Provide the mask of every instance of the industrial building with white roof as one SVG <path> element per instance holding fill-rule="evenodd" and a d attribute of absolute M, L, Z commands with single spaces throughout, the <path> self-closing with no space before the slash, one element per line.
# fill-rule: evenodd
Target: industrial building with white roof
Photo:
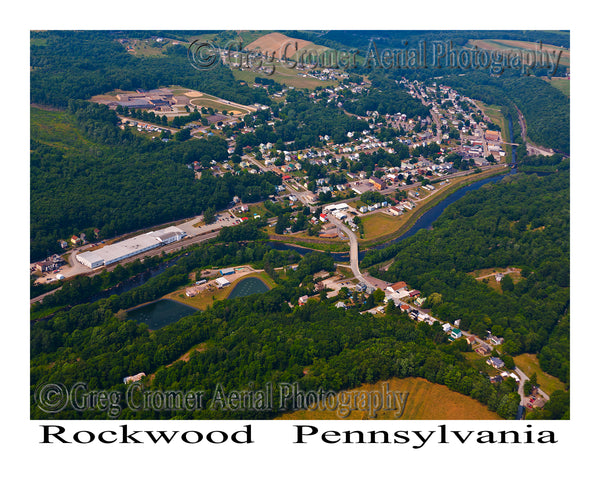
<path fill-rule="evenodd" d="M 168 228 L 150 232 L 106 246 L 94 251 L 83 252 L 75 256 L 79 262 L 88 267 L 93 269 L 101 266 L 106 266 L 124 259 L 179 240 L 187 234 L 177 227 L 166 227 Z"/>

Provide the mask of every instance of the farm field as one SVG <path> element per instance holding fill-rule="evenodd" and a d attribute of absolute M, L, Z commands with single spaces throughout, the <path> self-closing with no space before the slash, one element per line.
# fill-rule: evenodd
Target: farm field
<path fill-rule="evenodd" d="M 282 58 L 286 45 L 290 45 L 285 53 L 287 57 L 292 58 L 292 54 L 296 51 L 296 47 L 298 48 L 298 52 L 308 49 L 322 50 L 327 48 L 318 46 L 309 41 L 292 38 L 278 32 L 273 32 L 262 36 L 249 43 L 245 48 L 246 50 L 251 51 L 269 52 L 269 54 L 273 54 L 276 58 Z"/>
<path fill-rule="evenodd" d="M 535 354 L 522 354 L 514 357 L 515 365 L 523 371 L 529 377 L 536 372 L 539 385 L 542 390 L 549 395 L 556 390 L 565 390 L 565 384 L 557 378 L 542 371 L 539 365 L 539 362 Z"/>
<path fill-rule="evenodd" d="M 470 40 L 469 44 L 485 50 L 504 50 L 508 49 L 521 50 L 540 50 L 540 44 L 535 42 L 530 42 L 499 39 L 486 39 L 484 40 Z M 559 60 L 559 64 L 568 67 L 570 66 L 570 50 L 558 46 L 542 44 L 542 51 L 555 52 L 562 51 L 561 56 Z"/>
<path fill-rule="evenodd" d="M 408 396 L 403 414 L 399 420 L 497 420 L 502 419 L 496 413 L 489 411 L 486 406 L 467 396 L 451 391 L 448 387 L 431 383 L 423 378 L 396 378 L 371 384 L 363 384 L 360 388 L 351 390 L 349 392 L 381 390 L 384 383 L 388 383 L 389 391 L 408 392 Z M 303 410 L 284 414 L 276 418 L 282 420 L 335 420 L 340 418 L 335 411 L 320 411 Z M 344 419 L 351 420 L 360 420 L 368 418 L 368 413 L 359 411 L 354 411 Z M 376 419 L 387 420 L 396 420 L 394 411 L 387 412 L 380 412 Z"/>

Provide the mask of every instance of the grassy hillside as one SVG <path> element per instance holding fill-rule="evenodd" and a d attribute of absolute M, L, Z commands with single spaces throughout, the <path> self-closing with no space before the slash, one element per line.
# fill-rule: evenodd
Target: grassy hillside
<path fill-rule="evenodd" d="M 475 419 L 490 420 L 502 419 L 496 413 L 489 411 L 487 407 L 475 400 L 459 393 L 451 391 L 448 387 L 430 382 L 421 378 L 393 378 L 393 379 L 372 384 L 364 384 L 360 388 L 347 391 L 351 393 L 361 391 L 381 391 L 386 382 L 389 386 L 389 391 L 408 392 L 408 396 L 403 414 L 399 419 L 406 420 L 471 420 Z M 333 411 L 318 411 L 303 410 L 292 413 L 287 413 L 276 418 L 283 420 L 333 420 L 341 418 Z M 367 413 L 359 411 L 354 411 L 345 419 L 354 420 L 368 419 Z M 380 412 L 375 419 L 390 420 L 396 419 L 394 410 L 385 412 Z"/>

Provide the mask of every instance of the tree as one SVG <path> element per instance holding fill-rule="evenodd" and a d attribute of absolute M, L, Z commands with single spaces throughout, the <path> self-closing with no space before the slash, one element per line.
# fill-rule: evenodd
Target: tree
<path fill-rule="evenodd" d="M 514 290 L 514 284 L 512 278 L 508 275 L 504 275 L 500 283 L 503 292 L 510 292 Z"/>
<path fill-rule="evenodd" d="M 390 299 L 387 303 L 386 305 L 385 312 L 386 315 L 390 315 L 394 313 L 396 310 L 395 304 L 394 304 L 393 300 Z"/>
<path fill-rule="evenodd" d="M 211 224 L 215 222 L 216 216 L 215 218 L 216 212 L 214 207 L 207 207 L 203 213 L 205 224 Z"/>
<path fill-rule="evenodd" d="M 184 128 L 180 130 L 175 134 L 175 140 L 184 142 L 183 141 L 187 140 L 192 137 L 191 136 L 190 129 L 188 128 Z"/>
<path fill-rule="evenodd" d="M 382 290 L 378 288 L 372 293 L 373 301 L 377 304 L 381 303 L 384 299 L 385 298 L 385 294 Z"/>
<path fill-rule="evenodd" d="M 429 295 L 428 299 L 431 306 L 436 306 L 442 303 L 442 295 L 439 293 L 435 292 L 430 295 Z"/>

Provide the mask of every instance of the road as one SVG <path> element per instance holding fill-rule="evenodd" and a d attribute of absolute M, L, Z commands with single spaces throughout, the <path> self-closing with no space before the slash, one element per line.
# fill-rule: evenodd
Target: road
<path fill-rule="evenodd" d="M 521 381 L 519 383 L 519 393 L 522 399 L 521 404 L 525 406 L 527 402 L 525 398 L 529 397 L 524 395 L 523 388 L 524 382 L 530 378 L 523 373 L 519 368 L 515 366 L 514 370 L 516 374 L 520 377 Z M 542 396 L 547 402 L 549 399 L 549 395 L 544 392 L 538 388 L 538 395 Z"/>
<path fill-rule="evenodd" d="M 350 266 L 355 277 L 361 282 L 373 288 L 379 288 L 374 284 L 363 276 L 359 268 L 358 252 L 359 252 L 357 237 L 352 230 L 342 223 L 343 222 L 329 213 L 328 220 L 337 226 L 348 238 L 350 242 Z M 513 369 L 519 377 L 518 390 L 521 400 L 520 404 L 525 407 L 528 402 L 528 396 L 524 394 L 524 382 L 530 379 L 517 366 Z M 548 401 L 550 396 L 538 388 L 538 394 Z M 485 342 L 475 335 L 475 341 L 479 344 L 484 344 Z M 469 332 L 460 330 L 464 336 L 472 336 Z M 421 309 L 411 306 L 411 308 L 416 308 L 419 312 L 424 313 Z M 431 317 L 435 322 L 440 320 Z"/>
<path fill-rule="evenodd" d="M 287 188 L 289 192 L 297 197 L 305 206 L 309 206 L 311 203 L 308 198 L 314 194 L 303 187 L 296 179 L 292 178 L 290 181 L 282 180 L 282 184 Z M 264 172 L 275 171 L 269 168 L 259 161 L 250 155 L 243 155 L 242 159 L 247 161 L 253 164 L 262 171 Z"/>
<path fill-rule="evenodd" d="M 347 237 L 350 243 L 350 265 L 353 273 L 356 279 L 370 287 L 375 289 L 378 287 L 364 277 L 359 268 L 359 261 L 358 257 L 359 249 L 357 237 L 351 229 L 342 223 L 342 221 L 330 214 L 328 214 L 328 220 L 337 226 Z"/>

